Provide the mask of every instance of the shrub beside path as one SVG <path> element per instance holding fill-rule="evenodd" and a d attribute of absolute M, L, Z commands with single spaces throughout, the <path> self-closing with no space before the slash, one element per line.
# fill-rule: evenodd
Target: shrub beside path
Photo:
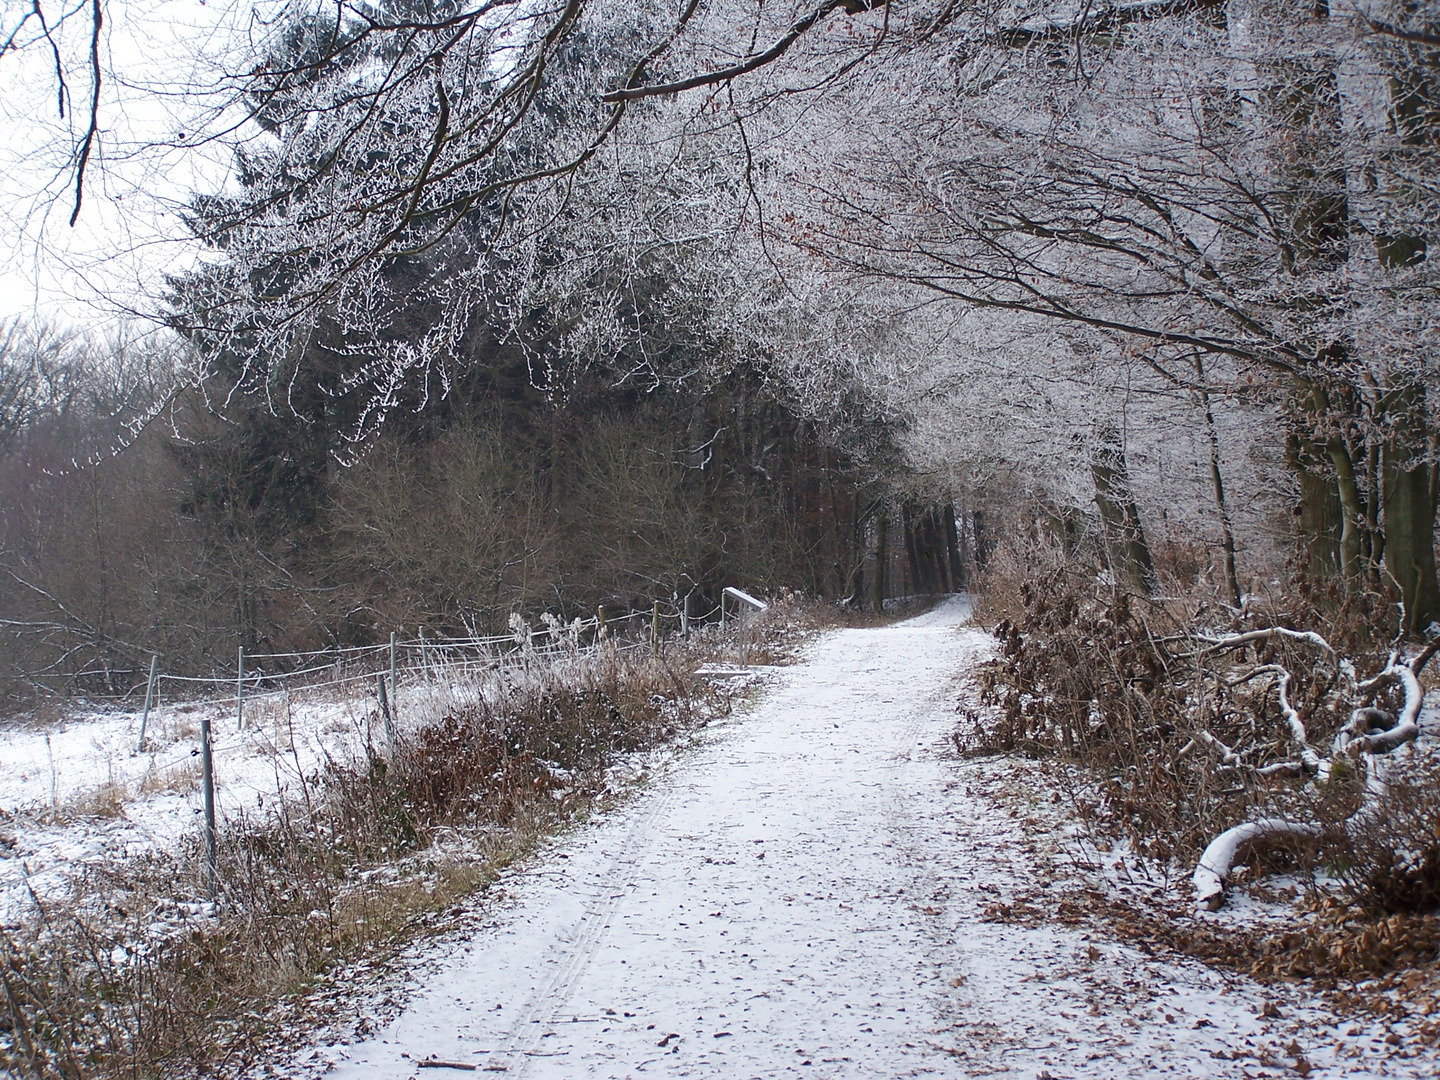
<path fill-rule="evenodd" d="M 363 1042 L 310 1049 L 297 1059 L 345 1080 L 459 1075 L 419 1064 L 426 1058 L 524 1077 L 877 1077 L 1003 1075 L 1034 1077 L 1333 1075 L 1434 1075 L 1435 1059 L 1389 1057 L 1377 1031 L 1339 1022 L 1296 986 L 1282 991 L 1188 961 L 1165 962 L 1045 918 L 1031 925 L 987 921 L 997 901 L 1036 882 L 1020 824 L 984 791 L 987 784 L 1024 782 L 1024 763 L 956 759 L 951 742 L 960 674 L 988 649 L 988 636 L 963 627 L 967 606 L 957 599 L 897 626 L 833 631 L 811 644 L 799 665 L 779 670 L 758 705 L 710 728 L 698 749 L 681 755 L 639 796 L 560 841 L 503 884 L 509 896 L 476 934 L 444 940 L 419 967 L 404 1010 Z"/>

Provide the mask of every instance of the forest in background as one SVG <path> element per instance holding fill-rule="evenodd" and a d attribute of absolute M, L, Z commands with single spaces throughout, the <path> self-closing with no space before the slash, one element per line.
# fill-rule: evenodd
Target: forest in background
<path fill-rule="evenodd" d="M 96 339 L 13 322 L 3 336 L 3 435 L 0 439 L 0 620 L 5 646 L 0 675 L 8 708 L 26 710 L 67 696 L 122 697 L 142 686 L 152 653 L 174 674 L 225 674 L 236 652 L 308 651 L 382 641 L 394 630 L 460 637 L 505 632 L 510 614 L 589 617 L 603 604 L 612 617 L 662 600 L 668 613 L 689 594 L 696 614 L 713 608 L 726 585 L 875 604 L 876 516 L 885 512 L 875 475 L 815 423 L 802 418 L 755 371 L 733 371 L 723 385 L 635 387 L 602 378 L 558 402 L 535 390 L 523 362 L 501 356 L 475 365 L 437 408 L 402 415 L 351 465 L 336 464 L 337 433 L 289 423 L 264 409 L 219 410 L 202 387 L 185 386 L 182 345 Z M 905 505 L 884 561 L 889 595 L 950 591 L 973 553 L 943 509 Z M 865 433 L 867 452 L 884 446 L 888 433 L 879 425 Z"/>
<path fill-rule="evenodd" d="M 236 646 L 282 650 L 366 641 L 407 625 L 441 633 L 502 627 L 510 613 L 713 599 L 727 583 L 875 604 L 879 594 L 957 588 L 996 544 L 1053 551 L 1140 595 L 1200 584 L 1231 609 L 1290 575 L 1394 601 L 1400 630 L 1421 637 L 1440 616 L 1436 568 L 1435 276 L 1428 250 L 1437 213 L 1437 17 L 1432 5 L 1387 2 L 1305 5 L 1266 0 L 1001 5 L 909 2 L 468 5 L 457 0 L 386 0 L 351 5 L 278 4 L 265 32 L 211 45 L 217 79 L 174 84 L 231 174 L 222 187 L 171 196 L 197 260 L 153 285 L 148 328 L 106 341 L 15 320 L 3 333 L 0 588 L 7 696 L 17 702 L 57 692 L 124 693 L 151 652 L 195 674 L 226 669 Z M 7 56 L 39 49 L 94 89 L 89 127 L 60 137 L 79 215 L 93 140 L 111 138 L 103 179 L 118 192 L 148 152 L 199 153 L 199 136 L 131 147 L 104 134 L 99 9 L 7 25 Z"/>

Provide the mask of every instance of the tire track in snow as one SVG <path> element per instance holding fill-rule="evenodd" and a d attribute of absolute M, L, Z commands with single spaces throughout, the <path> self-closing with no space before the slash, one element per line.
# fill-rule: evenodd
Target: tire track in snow
<path fill-rule="evenodd" d="M 563 1014 L 573 998 L 578 980 L 600 946 L 626 896 L 622 886 L 608 886 L 602 881 L 604 900 L 596 910 L 587 910 L 582 916 L 576 933 L 566 942 L 570 955 L 562 959 L 553 977 L 531 998 L 514 1024 L 506 1051 L 491 1058 L 491 1066 L 504 1065 L 511 1075 L 525 1076 L 531 1056 L 537 1052 L 549 1026 L 563 1021 Z M 613 860 L 606 878 L 623 881 L 631 877 L 641 858 L 650 851 L 654 825 L 674 799 L 675 788 L 667 784 L 634 809 L 632 823 L 626 833 L 619 853 Z"/>

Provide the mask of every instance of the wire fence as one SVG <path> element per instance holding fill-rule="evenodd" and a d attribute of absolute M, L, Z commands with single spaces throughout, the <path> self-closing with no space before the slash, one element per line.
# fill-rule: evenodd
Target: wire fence
<path fill-rule="evenodd" d="M 388 748 L 394 752 L 398 722 L 397 691 L 402 675 L 411 681 L 443 679 L 452 682 L 470 675 L 491 672 L 509 663 L 528 664 L 591 654 L 603 646 L 622 652 L 647 648 L 658 651 L 669 636 L 689 637 L 693 629 L 711 624 L 718 613 L 722 627 L 727 622 L 726 596 L 751 609 L 763 610 L 767 605 L 742 591 L 726 587 L 720 603 L 699 617 L 692 613 L 690 596 L 670 606 L 656 600 L 649 611 L 633 610 L 611 618 L 601 606 L 592 618 L 564 621 L 552 615 L 543 615 L 539 626 L 533 626 L 516 614 L 511 617 L 511 633 L 486 636 L 427 637 L 421 628 L 416 639 L 402 640 L 393 632 L 388 643 L 305 651 L 253 653 L 237 648 L 235 678 L 176 675 L 160 671 L 158 653 L 151 658 L 136 753 L 144 753 L 150 712 L 160 704 L 160 689 L 166 682 L 180 688 L 215 687 L 215 696 L 184 694 L 187 705 L 234 705 L 237 735 L 245 730 L 245 705 L 272 696 L 373 681 Z M 212 894 L 218 890 L 214 754 L 211 717 L 203 716 L 200 722 L 201 779 L 207 876 Z"/>
<path fill-rule="evenodd" d="M 607 642 L 621 651 L 657 646 L 677 632 L 682 636 L 726 616 L 723 602 L 698 616 L 689 612 L 689 597 L 679 603 L 656 602 L 650 611 L 632 610 L 620 615 L 608 615 L 602 606 L 593 617 L 566 622 L 549 615 L 533 626 L 516 617 L 508 634 L 427 637 L 422 628 L 415 639 L 402 639 L 393 633 L 389 643 L 281 652 L 250 653 L 239 647 L 234 674 L 201 676 L 168 673 L 159 667 L 159 655 L 152 656 L 148 678 L 136 684 L 124 697 L 144 686 L 145 694 L 140 743 L 142 749 L 149 713 L 167 696 L 196 705 L 234 703 L 242 726 L 244 705 L 274 695 L 381 680 L 376 689 L 388 718 L 391 710 L 383 699 L 392 699 L 400 677 L 432 680 L 443 670 L 449 679 L 490 671 L 509 661 L 584 654 Z M 200 687 L 213 688 L 213 695 L 199 692 Z M 167 685 L 175 689 L 169 696 L 162 692 Z"/>

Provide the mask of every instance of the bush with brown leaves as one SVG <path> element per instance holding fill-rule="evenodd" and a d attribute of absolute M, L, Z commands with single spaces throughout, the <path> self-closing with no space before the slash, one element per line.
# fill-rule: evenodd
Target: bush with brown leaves
<path fill-rule="evenodd" d="M 1283 604 L 1258 601 L 1237 612 L 1196 588 L 1165 599 L 1141 598 L 1100 584 L 1076 567 L 1061 567 L 1043 575 L 1005 582 L 1000 592 L 1012 598 L 995 628 L 999 656 L 980 672 L 980 704 L 956 738 L 965 751 L 1013 751 L 1065 758 L 1085 767 L 1094 782 L 1079 806 L 1104 829 L 1128 837 L 1137 853 L 1156 859 L 1191 862 L 1219 831 L 1260 815 L 1279 815 L 1337 825 L 1354 813 L 1363 794 L 1359 774 L 1338 769 L 1322 787 L 1286 763 L 1296 755 L 1277 691 L 1280 671 L 1289 672 L 1288 694 L 1314 745 L 1327 745 L 1361 703 L 1396 709 L 1395 688 L 1364 702 L 1357 701 L 1336 657 L 1307 642 L 1278 637 L 1227 649 L 1213 647 L 1217 639 L 1276 626 L 1318 631 L 1352 662 L 1361 679 L 1385 668 L 1390 644 L 1386 623 L 1393 598 L 1379 593 L 1345 593 L 1328 584 L 1315 585 L 1297 573 Z M 1373 865 L 1376 852 L 1355 853 L 1356 864 Z M 1306 851 L 1281 851 L 1279 858 L 1305 857 Z"/>

